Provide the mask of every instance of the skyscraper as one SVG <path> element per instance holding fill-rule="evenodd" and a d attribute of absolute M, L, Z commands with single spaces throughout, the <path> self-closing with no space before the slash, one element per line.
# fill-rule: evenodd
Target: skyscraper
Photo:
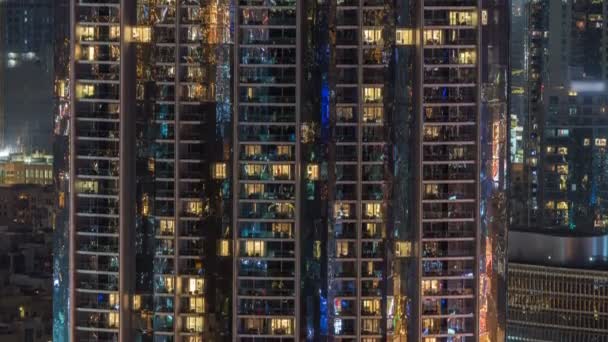
<path fill-rule="evenodd" d="M 70 243 L 70 336 L 77 341 L 221 341 L 304 340 L 383 341 L 502 341 L 505 328 L 505 188 L 507 104 L 506 100 L 508 16 L 506 4 L 482 5 L 474 0 L 427 0 L 423 2 L 366 0 L 326 2 L 286 0 L 198 1 L 84 1 L 72 2 L 71 146 Z"/>
<path fill-rule="evenodd" d="M 513 1 L 511 59 L 512 63 L 510 172 L 511 178 L 510 197 L 509 278 L 508 339 L 515 341 L 550 340 L 603 341 L 608 334 L 605 301 L 608 252 L 605 247 L 608 231 L 606 200 L 606 142 L 608 132 L 606 119 L 608 67 L 606 19 L 607 4 L 592 1 Z"/>

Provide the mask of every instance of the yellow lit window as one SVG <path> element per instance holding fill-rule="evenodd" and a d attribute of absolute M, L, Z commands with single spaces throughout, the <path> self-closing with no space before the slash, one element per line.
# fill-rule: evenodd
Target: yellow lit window
<path fill-rule="evenodd" d="M 187 278 L 186 281 L 187 287 L 186 292 L 190 294 L 201 294 L 203 293 L 204 285 L 204 280 L 205 279 L 201 278 L 191 277 L 193 278 Z"/>
<path fill-rule="evenodd" d="M 414 31 L 415 30 L 411 29 L 398 28 L 396 31 L 396 44 L 399 45 L 413 45 L 415 44 L 414 35 Z"/>
<path fill-rule="evenodd" d="M 585 146 L 589 146 L 590 144 L 590 140 L 589 138 L 585 138 L 583 142 L 584 147 Z"/>
<path fill-rule="evenodd" d="M 555 153 L 556 149 L 554 146 L 547 146 L 546 149 L 547 153 Z"/>
<path fill-rule="evenodd" d="M 567 175 L 569 173 L 568 169 L 568 165 L 566 164 L 559 164 L 561 165 L 557 165 L 556 168 L 557 173 L 563 175 Z"/>
<path fill-rule="evenodd" d="M 379 314 L 380 312 L 380 301 L 376 299 L 365 299 L 367 300 L 363 300 L 363 306 L 362 304 L 363 311 L 364 313 L 371 314 Z"/>
<path fill-rule="evenodd" d="M 443 31 L 439 30 L 425 30 L 424 33 L 424 41 L 426 45 L 440 45 L 444 43 L 443 40 Z"/>
<path fill-rule="evenodd" d="M 487 10 L 482 10 L 482 25 L 487 25 L 488 21 L 488 15 Z"/>
<path fill-rule="evenodd" d="M 559 201 L 561 202 L 557 202 L 556 209 L 561 210 L 568 210 L 569 207 L 567 202 L 563 201 Z"/>
<path fill-rule="evenodd" d="M 437 293 L 439 289 L 438 281 L 436 280 L 426 280 L 422 281 L 422 289 L 424 293 L 433 294 L 433 293 Z"/>
<path fill-rule="evenodd" d="M 276 213 L 283 214 L 292 214 L 293 212 L 293 205 L 289 203 L 275 203 L 274 206 Z"/>
<path fill-rule="evenodd" d="M 567 175 L 560 175 L 559 178 L 559 187 L 560 191 L 566 191 L 567 189 Z"/>
<path fill-rule="evenodd" d="M 557 154 L 566 155 L 568 154 L 568 149 L 569 148 L 561 146 L 563 147 L 558 147 L 557 152 L 559 153 Z"/>
<path fill-rule="evenodd" d="M 321 249 L 321 241 L 317 240 L 315 240 L 313 244 L 313 257 L 316 259 L 320 259 L 322 254 Z"/>
<path fill-rule="evenodd" d="M 96 58 L 96 50 L 94 46 L 89 46 L 87 49 L 87 59 L 90 61 L 94 61 Z"/>
<path fill-rule="evenodd" d="M 58 202 L 59 208 L 65 208 L 65 192 L 61 191 L 60 190 L 58 197 Z"/>
<path fill-rule="evenodd" d="M 362 322 L 362 328 L 364 332 L 371 333 L 379 333 L 379 321 L 376 319 L 363 319 Z"/>
<path fill-rule="evenodd" d="M 218 255 L 221 256 L 230 256 L 230 241 L 228 240 L 223 239 L 219 241 L 218 251 Z"/>
<path fill-rule="evenodd" d="M 281 164 L 277 164 L 279 165 L 272 165 L 272 172 L 273 178 L 278 179 L 291 179 L 291 170 L 289 165 Z"/>
<path fill-rule="evenodd" d="M 554 209 L 555 207 L 555 202 L 553 201 L 547 201 L 545 204 L 545 208 L 548 209 Z"/>
<path fill-rule="evenodd" d="M 289 223 L 273 223 L 272 226 L 272 232 L 276 235 L 274 236 L 287 237 L 291 237 L 291 224 Z"/>
<path fill-rule="evenodd" d="M 439 191 L 438 186 L 438 184 L 425 184 L 424 188 L 424 192 L 427 197 L 437 197 Z"/>
<path fill-rule="evenodd" d="M 311 164 L 307 165 L 307 178 L 312 181 L 315 181 L 319 179 L 319 165 L 315 164 Z"/>
<path fill-rule="evenodd" d="M 458 64 L 472 64 L 476 63 L 476 52 L 473 50 L 466 50 L 462 51 L 458 51 Z"/>
<path fill-rule="evenodd" d="M 292 320 L 288 319 L 272 319 L 271 322 L 271 329 L 273 334 L 278 335 L 290 335 L 293 333 L 293 329 Z"/>
<path fill-rule="evenodd" d="M 116 25 L 114 25 L 110 27 L 110 39 L 114 40 L 119 39 L 120 35 L 120 26 Z"/>
<path fill-rule="evenodd" d="M 351 214 L 350 211 L 350 205 L 341 203 L 335 203 L 334 206 L 334 214 L 335 218 L 349 218 Z"/>
<path fill-rule="evenodd" d="M 91 84 L 79 84 L 76 90 L 76 94 L 78 98 L 87 98 L 91 97 L 95 95 L 95 86 Z"/>
<path fill-rule="evenodd" d="M 203 332 L 203 317 L 192 316 L 188 316 L 187 318 L 186 316 L 186 325 L 185 327 L 186 331 L 191 332 Z"/>
<path fill-rule="evenodd" d="M 606 146 L 606 141 L 608 141 L 604 138 L 599 138 L 595 139 L 595 145 L 598 146 Z"/>
<path fill-rule="evenodd" d="M 379 203 L 366 203 L 364 204 L 364 208 L 365 216 L 368 218 L 380 218 L 382 217 L 381 204 Z"/>
<path fill-rule="evenodd" d="M 255 257 L 261 257 L 265 255 L 265 241 L 257 240 L 249 240 L 251 241 L 246 241 L 245 248 L 245 254 L 246 256 Z"/>
<path fill-rule="evenodd" d="M 108 326 L 111 328 L 118 328 L 119 326 L 119 314 L 116 312 L 112 312 L 108 313 Z"/>
<path fill-rule="evenodd" d="M 395 253 L 397 257 L 407 257 L 411 256 L 411 243 L 407 241 L 396 241 L 395 244 Z"/>
<path fill-rule="evenodd" d="M 439 138 L 440 134 L 440 127 L 436 126 L 428 126 L 424 128 L 424 138 L 427 139 L 431 140 Z"/>
<path fill-rule="evenodd" d="M 77 180 L 75 183 L 76 192 L 81 193 L 94 194 L 98 193 L 98 182 L 93 180 L 87 180 L 89 181 L 81 180 Z"/>
<path fill-rule="evenodd" d="M 449 11 L 449 24 L 455 26 L 475 26 L 477 23 L 477 16 L 475 12 L 455 11 Z"/>
<path fill-rule="evenodd" d="M 336 244 L 336 256 L 341 257 L 348 257 L 349 255 L 349 245 L 347 241 L 337 241 Z"/>
<path fill-rule="evenodd" d="M 216 163 L 212 165 L 212 178 L 215 179 L 226 179 L 227 175 L 227 167 L 226 163 Z"/>
<path fill-rule="evenodd" d="M 279 145 L 276 149 L 277 151 L 277 155 L 284 157 L 288 157 L 291 156 L 291 150 L 290 146 L 283 145 Z"/>
<path fill-rule="evenodd" d="M 252 87 L 248 87 L 247 90 L 247 97 L 249 100 L 253 99 L 254 95 L 254 89 Z"/>
<path fill-rule="evenodd" d="M 248 164 L 244 166 L 244 167 L 246 175 L 251 177 L 254 176 L 258 176 L 263 172 L 264 166 L 259 164 Z"/>
<path fill-rule="evenodd" d="M 193 200 L 195 201 L 187 201 L 186 204 L 186 213 L 192 215 L 201 215 L 203 211 L 203 205 L 202 201 L 198 200 Z"/>
<path fill-rule="evenodd" d="M 200 297 L 190 297 L 189 300 L 189 306 L 190 312 L 199 313 L 204 313 L 204 298 Z"/>
<path fill-rule="evenodd" d="M 255 156 L 261 154 L 262 149 L 260 145 L 246 145 L 245 148 L 245 152 L 246 156 Z"/>
<path fill-rule="evenodd" d="M 95 30 L 93 26 L 81 26 L 77 28 L 77 34 L 80 38 L 80 40 L 85 41 L 90 41 L 94 40 L 95 34 Z"/>
<path fill-rule="evenodd" d="M 369 88 L 364 88 L 364 101 L 368 103 L 373 102 L 381 102 L 382 100 L 382 88 L 376 87 L 371 87 Z"/>
<path fill-rule="evenodd" d="M 378 224 L 374 223 L 367 223 L 365 224 L 364 225 L 364 237 L 376 237 L 376 236 L 378 233 L 379 229 Z"/>
<path fill-rule="evenodd" d="M 368 122 L 377 123 L 382 122 L 383 118 L 383 107 L 379 107 L 373 106 L 375 107 L 364 107 L 363 114 L 363 120 L 364 122 Z"/>
<path fill-rule="evenodd" d="M 150 200 L 148 194 L 143 194 L 142 199 L 142 207 L 141 212 L 142 216 L 146 216 L 149 215 L 150 211 Z"/>
<path fill-rule="evenodd" d="M 364 43 L 370 44 L 374 44 L 379 43 L 382 39 L 382 30 L 380 29 L 367 29 L 363 30 L 363 39 Z"/>
<path fill-rule="evenodd" d="M 151 42 L 152 38 L 152 31 L 151 27 L 147 26 L 138 26 L 132 28 L 132 33 L 131 37 L 132 41 L 137 42 L 146 43 Z"/>
<path fill-rule="evenodd" d="M 108 297 L 108 303 L 110 307 L 117 307 L 119 304 L 119 297 L 118 293 L 110 293 Z"/>
<path fill-rule="evenodd" d="M 245 184 L 244 186 L 245 194 L 249 197 L 259 195 L 264 193 L 264 184 Z"/>
<path fill-rule="evenodd" d="M 141 296 L 139 295 L 134 295 L 133 298 L 133 302 L 132 306 L 134 310 L 140 310 L 141 308 Z"/>
<path fill-rule="evenodd" d="M 159 222 L 160 231 L 161 235 L 173 235 L 174 233 L 174 220 L 162 219 Z"/>

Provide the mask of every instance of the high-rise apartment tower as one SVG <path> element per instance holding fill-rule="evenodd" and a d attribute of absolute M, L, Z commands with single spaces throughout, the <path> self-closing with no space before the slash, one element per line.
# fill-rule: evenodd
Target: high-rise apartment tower
<path fill-rule="evenodd" d="M 471 0 L 340 0 L 336 1 L 280 0 L 137 0 L 72 0 L 70 203 L 70 336 L 73 341 L 462 341 L 503 341 L 505 326 L 505 195 L 509 10 L 506 2 L 488 3 Z"/>

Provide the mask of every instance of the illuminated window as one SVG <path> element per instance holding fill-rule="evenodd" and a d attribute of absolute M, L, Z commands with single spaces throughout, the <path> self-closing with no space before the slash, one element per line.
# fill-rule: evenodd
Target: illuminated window
<path fill-rule="evenodd" d="M 187 288 L 186 292 L 190 294 L 201 294 L 203 293 L 204 285 L 204 280 L 203 278 L 191 277 L 192 278 L 188 278 L 185 280 L 187 287 Z"/>
<path fill-rule="evenodd" d="M 365 203 L 364 206 L 364 212 L 366 217 L 369 218 L 380 218 L 382 217 L 381 204 L 379 203 Z"/>
<path fill-rule="evenodd" d="M 458 54 L 458 61 L 457 59 L 458 64 L 472 64 L 476 63 L 476 52 L 473 50 L 467 50 L 463 51 L 459 51 Z"/>
<path fill-rule="evenodd" d="M 547 153 L 555 153 L 556 149 L 554 146 L 547 146 L 546 149 Z"/>
<path fill-rule="evenodd" d="M 142 216 L 146 216 L 149 215 L 150 211 L 150 200 L 148 194 L 143 194 L 142 199 L 142 205 L 141 212 Z"/>
<path fill-rule="evenodd" d="M 256 197 L 260 196 L 264 193 L 265 185 L 263 184 L 259 184 L 255 183 L 257 184 L 245 184 L 244 186 L 245 194 L 249 197 Z"/>
<path fill-rule="evenodd" d="M 567 155 L 568 153 L 568 148 L 566 147 L 560 146 L 562 147 L 558 147 L 557 152 L 559 154 L 563 155 Z"/>
<path fill-rule="evenodd" d="M 438 293 L 439 289 L 439 285 L 437 280 L 426 280 L 422 281 L 422 289 L 423 293 L 428 294 L 434 294 Z"/>
<path fill-rule="evenodd" d="M 553 201 L 547 201 L 545 204 L 545 208 L 548 209 L 554 209 L 555 207 L 555 202 Z"/>
<path fill-rule="evenodd" d="M 563 201 L 559 201 L 561 202 L 557 202 L 556 209 L 561 210 L 568 210 L 569 207 L 567 202 Z"/>
<path fill-rule="evenodd" d="M 119 297 L 118 293 L 110 293 L 108 296 L 108 305 L 113 308 L 119 306 Z"/>
<path fill-rule="evenodd" d="M 604 138 L 598 138 L 596 139 L 595 140 L 595 145 L 598 146 L 606 146 L 606 139 Z"/>
<path fill-rule="evenodd" d="M 557 136 L 561 137 L 565 137 L 569 136 L 569 130 L 567 129 L 557 129 Z"/>
<path fill-rule="evenodd" d="M 382 100 L 382 88 L 374 87 L 372 88 L 364 88 L 364 101 L 367 103 L 381 102 Z"/>
<path fill-rule="evenodd" d="M 227 175 L 227 167 L 226 163 L 216 163 L 212 165 L 212 178 L 215 179 L 226 179 Z"/>
<path fill-rule="evenodd" d="M 350 209 L 350 204 L 336 203 L 334 205 L 334 215 L 336 219 L 343 218 L 349 218 L 351 214 Z"/>
<path fill-rule="evenodd" d="M 245 255 L 251 257 L 261 257 L 265 255 L 265 241 L 257 240 L 249 240 L 251 241 L 246 241 L 245 246 Z"/>
<path fill-rule="evenodd" d="M 230 242 L 229 240 L 221 239 L 223 240 L 219 240 L 218 253 L 219 256 L 230 256 Z"/>
<path fill-rule="evenodd" d="M 567 175 L 569 173 L 568 169 L 568 165 L 566 164 L 559 164 L 561 165 L 557 165 L 556 168 L 557 173 L 563 175 Z"/>
<path fill-rule="evenodd" d="M 488 21 L 488 15 L 487 10 L 482 10 L 482 25 L 487 25 Z"/>
<path fill-rule="evenodd" d="M 566 191 L 567 189 L 567 175 L 560 175 L 559 178 L 559 187 L 560 191 Z"/>
<path fill-rule="evenodd" d="M 246 145 L 245 148 L 245 155 L 249 157 L 254 156 L 261 154 L 262 149 L 260 145 Z"/>
<path fill-rule="evenodd" d="M 274 318 L 272 319 L 271 320 L 271 330 L 273 334 L 278 335 L 290 335 L 293 333 L 293 329 L 292 320 L 290 319 L 278 319 Z"/>
<path fill-rule="evenodd" d="M 277 155 L 283 157 L 290 157 L 291 155 L 291 150 L 290 146 L 283 145 L 279 145 L 276 149 L 277 151 Z"/>
<path fill-rule="evenodd" d="M 317 240 L 315 240 L 313 244 L 313 257 L 316 259 L 320 259 L 322 254 L 321 249 L 321 241 Z"/>
<path fill-rule="evenodd" d="M 424 187 L 424 192 L 426 196 L 426 197 L 431 198 L 437 197 L 439 192 L 438 184 L 425 184 Z"/>
<path fill-rule="evenodd" d="M 146 43 L 151 42 L 152 38 L 152 28 L 148 26 L 138 26 L 132 28 L 132 41 L 137 42 Z"/>
<path fill-rule="evenodd" d="M 362 308 L 364 313 L 369 314 L 379 315 L 380 313 L 380 301 L 376 299 L 364 299 L 363 302 Z"/>
<path fill-rule="evenodd" d="M 93 180 L 87 180 L 89 181 L 81 180 L 77 180 L 75 183 L 75 188 L 78 193 L 94 194 L 98 193 L 98 182 Z"/>
<path fill-rule="evenodd" d="M 379 326 L 380 328 L 379 320 L 375 319 L 363 319 L 362 322 L 362 328 L 365 333 L 374 334 L 378 334 L 379 332 Z"/>
<path fill-rule="evenodd" d="M 186 331 L 191 332 L 203 332 L 203 317 L 192 316 L 188 316 L 187 318 L 186 316 L 186 323 L 185 327 Z"/>
<path fill-rule="evenodd" d="M 89 98 L 94 96 L 95 94 L 95 86 L 91 84 L 79 84 L 76 90 L 76 94 L 78 98 Z"/>
<path fill-rule="evenodd" d="M 90 61 L 94 61 L 96 58 L 96 50 L 94 46 L 89 46 L 87 49 L 87 59 Z"/>
<path fill-rule="evenodd" d="M 65 192 L 61 191 L 60 190 L 58 197 L 58 202 L 59 208 L 65 208 Z"/>
<path fill-rule="evenodd" d="M 110 26 L 110 31 L 109 35 L 111 40 L 115 40 L 119 39 L 120 35 L 120 26 L 116 25 L 112 25 L 114 26 Z"/>
<path fill-rule="evenodd" d="M 396 44 L 399 45 L 413 45 L 415 40 L 414 39 L 414 30 L 412 29 L 406 29 L 400 28 L 396 30 Z"/>
<path fill-rule="evenodd" d="M 319 179 L 319 165 L 315 164 L 311 164 L 307 165 L 307 178 L 312 181 L 315 181 Z"/>
<path fill-rule="evenodd" d="M 133 298 L 133 305 L 132 303 L 133 310 L 140 310 L 141 308 L 141 296 L 139 295 L 135 295 L 131 298 Z"/>
<path fill-rule="evenodd" d="M 275 236 L 286 237 L 291 237 L 291 224 L 289 223 L 273 223 L 272 226 L 272 231 Z"/>
<path fill-rule="evenodd" d="M 425 30 L 424 33 L 424 41 L 426 45 L 439 45 L 443 44 L 443 31 L 439 30 Z"/>
<path fill-rule="evenodd" d="M 190 312 L 199 313 L 204 313 L 204 298 L 200 297 L 190 297 L 189 300 L 189 308 Z"/>
<path fill-rule="evenodd" d="M 77 29 L 77 34 L 80 38 L 81 41 L 91 41 L 95 39 L 95 30 L 93 26 L 79 26 Z"/>
<path fill-rule="evenodd" d="M 395 255 L 398 257 L 407 257 L 411 256 L 411 243 L 407 241 L 396 241 L 395 244 Z"/>
<path fill-rule="evenodd" d="M 108 313 L 108 327 L 113 328 L 118 328 L 119 326 L 119 314 L 116 312 L 112 312 Z"/>
<path fill-rule="evenodd" d="M 203 205 L 202 201 L 198 200 L 194 200 L 192 201 L 187 201 L 186 204 L 186 208 L 185 210 L 187 214 L 192 215 L 198 216 L 202 214 L 203 210 Z"/>
<path fill-rule="evenodd" d="M 346 241 L 337 241 L 336 244 L 336 256 L 339 257 L 348 257 L 349 255 L 349 243 Z"/>
<path fill-rule="evenodd" d="M 363 121 L 368 123 L 370 122 L 375 123 L 379 123 L 383 121 L 383 107 L 364 107 L 363 112 Z"/>
<path fill-rule="evenodd" d="M 276 165 L 272 165 L 272 174 L 273 178 L 278 179 L 291 179 L 291 170 L 290 165 L 282 164 L 278 164 Z"/>
<path fill-rule="evenodd" d="M 585 138 L 583 142 L 584 147 L 585 146 L 589 146 L 590 144 L 590 140 L 589 138 Z"/>
<path fill-rule="evenodd" d="M 364 30 L 363 31 L 363 39 L 364 43 L 369 44 L 376 44 L 382 41 L 382 30 L 380 29 L 366 29 Z"/>
<path fill-rule="evenodd" d="M 174 220 L 162 219 L 159 222 L 160 234 L 163 235 L 173 235 L 174 233 Z"/>
<path fill-rule="evenodd" d="M 475 12 L 453 11 L 449 11 L 449 24 L 455 26 L 475 26 L 477 23 L 477 16 Z"/>
<path fill-rule="evenodd" d="M 364 228 L 363 234 L 364 232 L 364 237 L 370 238 L 372 237 L 376 237 L 379 231 L 378 224 L 374 223 L 365 223 L 364 226 L 363 230 Z"/>

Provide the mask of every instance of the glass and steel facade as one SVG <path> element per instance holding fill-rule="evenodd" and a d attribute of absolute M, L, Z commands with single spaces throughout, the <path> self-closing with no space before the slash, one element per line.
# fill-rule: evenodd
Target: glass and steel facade
<path fill-rule="evenodd" d="M 504 341 L 504 278 L 506 118 L 506 8 L 471 1 L 346 0 L 323 2 L 287 0 L 191 1 L 181 0 L 99 1 L 72 1 L 71 166 L 71 237 L 70 336 L 77 341 L 320 341 Z"/>

